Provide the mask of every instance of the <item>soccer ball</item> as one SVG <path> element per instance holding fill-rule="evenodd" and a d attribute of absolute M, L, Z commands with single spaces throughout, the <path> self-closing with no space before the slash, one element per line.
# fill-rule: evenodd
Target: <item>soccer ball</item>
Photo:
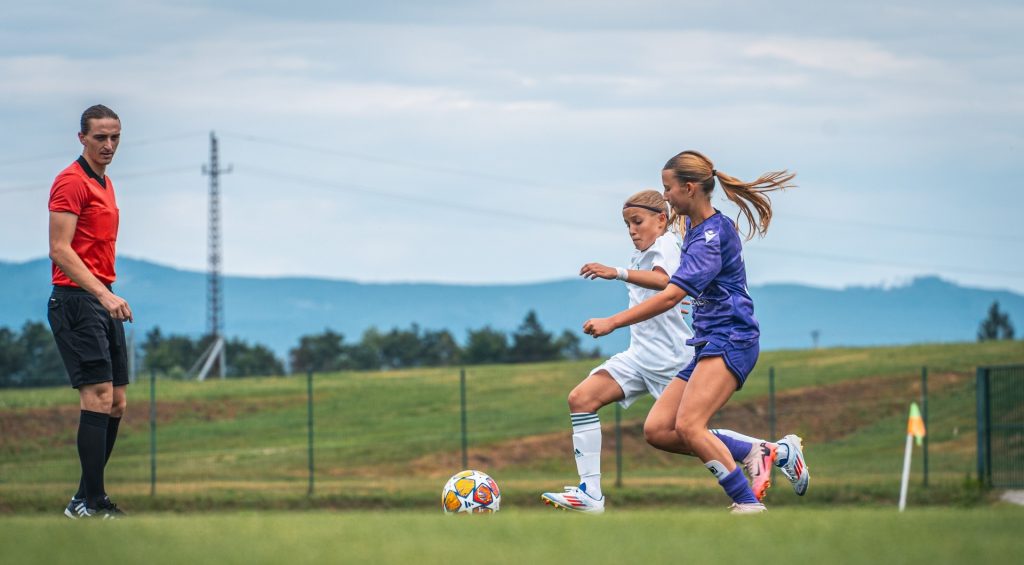
<path fill-rule="evenodd" d="M 492 513 L 499 510 L 501 497 L 500 491 L 495 481 L 484 472 L 473 470 L 466 470 L 452 476 L 444 486 L 441 496 L 444 513 Z"/>

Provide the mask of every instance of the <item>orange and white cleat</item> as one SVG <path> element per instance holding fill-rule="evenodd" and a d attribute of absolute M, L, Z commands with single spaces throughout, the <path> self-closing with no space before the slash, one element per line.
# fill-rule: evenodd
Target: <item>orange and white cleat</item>
<path fill-rule="evenodd" d="M 566 510 L 584 513 L 592 513 L 596 514 L 603 513 L 605 508 L 605 498 L 595 499 L 578 487 L 572 486 L 567 486 L 562 493 L 545 493 L 541 495 L 541 499 L 545 504 L 550 505 L 558 509 Z"/>
<path fill-rule="evenodd" d="M 776 458 L 776 445 L 766 442 L 762 442 L 754 445 L 750 452 L 742 461 L 745 470 L 750 478 L 752 491 L 759 502 L 763 500 L 766 493 L 771 484 L 771 471 Z"/>

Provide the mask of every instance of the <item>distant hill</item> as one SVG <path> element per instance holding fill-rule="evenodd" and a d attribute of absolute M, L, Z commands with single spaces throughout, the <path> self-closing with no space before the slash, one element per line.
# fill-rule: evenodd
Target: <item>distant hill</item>
<path fill-rule="evenodd" d="M 621 282 L 566 280 L 541 283 L 508 285 L 461 285 L 409 283 L 369 284 L 314 278 L 265 278 L 228 276 L 224 278 L 226 334 L 270 346 L 282 357 L 301 335 L 332 329 L 343 333 L 348 341 L 358 341 L 363 331 L 372 325 L 385 330 L 417 323 L 425 329 L 449 329 L 461 341 L 468 329 L 488 326 L 510 332 L 518 326 L 529 309 L 536 310 L 545 329 L 559 333 L 566 328 L 577 332 L 587 317 L 612 314 L 628 302 Z M 762 349 L 810 348 L 812 330 L 820 331 L 819 345 L 880 345 L 973 340 L 990 304 L 996 299 L 1015 324 L 1018 336 L 1024 336 L 1024 296 L 1015 293 L 962 287 L 935 277 L 923 277 L 897 288 L 857 287 L 835 290 L 791 284 L 773 284 L 751 287 L 762 332 Z M 201 334 L 205 329 L 205 273 L 180 270 L 132 258 L 119 258 L 117 291 L 129 301 L 136 315 L 135 331 L 138 338 L 158 324 L 165 333 Z M 19 327 L 27 320 L 44 320 L 51 268 L 47 258 L 20 263 L 0 262 L 0 326 Z M 596 342 L 606 354 L 626 347 L 629 331 L 621 330 Z M 593 342 L 588 338 L 583 343 L 589 348 Z"/>

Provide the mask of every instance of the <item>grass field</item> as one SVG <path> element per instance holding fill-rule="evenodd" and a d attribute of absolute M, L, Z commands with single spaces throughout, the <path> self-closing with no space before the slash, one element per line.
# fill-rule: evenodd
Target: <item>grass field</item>
<path fill-rule="evenodd" d="M 300 376 L 195 383 L 157 379 L 157 496 L 150 496 L 149 384 L 146 380 L 130 387 L 129 409 L 107 475 L 108 490 L 122 505 L 135 510 L 172 510 L 432 508 L 444 479 L 461 468 L 458 370 L 442 369 L 316 375 L 314 396 L 316 489 L 308 498 L 306 381 Z M 780 484 L 769 493 L 770 506 L 852 504 L 894 506 L 898 488 L 907 405 L 920 397 L 920 368 L 929 367 L 931 488 L 920 488 L 921 452 L 916 451 L 911 504 L 978 505 L 990 499 L 971 479 L 975 463 L 973 376 L 976 366 L 1024 363 L 1024 344 L 1020 341 L 766 352 L 744 390 L 736 395 L 713 425 L 768 436 L 768 369 L 775 368 L 779 433 L 795 432 L 804 435 L 813 476 L 811 494 L 799 499 Z M 467 369 L 469 466 L 487 471 L 501 483 L 508 508 L 531 508 L 540 491 L 559 488 L 575 479 L 564 396 L 596 363 L 579 362 L 471 367 Z M 0 390 L 0 513 L 52 512 L 65 501 L 77 476 L 74 436 L 78 414 L 76 397 L 70 389 Z M 640 428 L 650 401 L 642 401 L 622 413 L 623 485 L 615 488 L 614 408 L 600 411 L 605 428 L 604 473 L 610 504 L 625 507 L 664 505 L 693 508 L 722 506 L 723 496 L 696 461 L 661 453 L 645 445 Z"/>
<path fill-rule="evenodd" d="M 600 516 L 571 515 L 553 511 L 504 510 L 492 516 L 445 516 L 435 512 L 274 512 L 150 514 L 118 522 L 72 522 L 55 517 L 0 517 L 0 546 L 5 563 L 81 563 L 83 556 L 99 556 L 107 563 L 220 563 L 224 564 L 299 563 L 577 563 L 732 563 L 762 561 L 796 563 L 1009 563 L 1020 558 L 1024 508 L 1000 507 L 980 509 L 931 508 L 898 514 L 894 509 L 780 509 L 763 515 L 734 517 L 719 510 L 619 510 Z"/>

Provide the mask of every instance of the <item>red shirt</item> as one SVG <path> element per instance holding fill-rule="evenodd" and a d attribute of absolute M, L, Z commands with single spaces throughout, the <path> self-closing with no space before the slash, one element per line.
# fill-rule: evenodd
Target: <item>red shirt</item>
<path fill-rule="evenodd" d="M 119 215 L 112 182 L 108 177 L 99 177 L 88 165 L 84 158 L 80 157 L 57 176 L 52 186 L 49 201 L 49 211 L 73 213 L 79 217 L 71 246 L 92 274 L 104 284 L 111 285 L 115 280 L 115 246 L 119 222 Z M 56 264 L 52 264 L 52 284 L 62 286 L 78 286 Z"/>

